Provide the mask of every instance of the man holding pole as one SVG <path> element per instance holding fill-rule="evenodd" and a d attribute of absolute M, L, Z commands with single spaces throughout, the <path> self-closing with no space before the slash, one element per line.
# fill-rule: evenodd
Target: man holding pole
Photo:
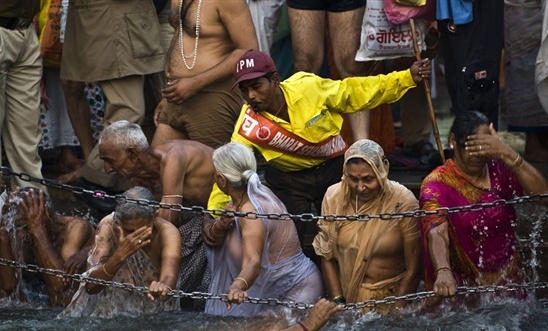
<path fill-rule="evenodd" d="M 309 73 L 299 72 L 282 82 L 272 59 L 266 54 L 256 51 L 249 51 L 237 62 L 234 74 L 235 79 L 246 102 L 241 111 L 232 136 L 232 141 L 241 143 L 262 154 L 268 163 L 265 175 L 266 179 L 274 193 L 282 200 L 291 214 L 311 213 L 313 203 L 317 210 L 321 210 L 321 202 L 326 189 L 331 185 L 340 181 L 342 172 L 343 154 L 348 147 L 340 134 L 343 121 L 341 113 L 349 114 L 371 109 L 381 104 L 395 102 L 419 82 L 430 75 L 431 68 L 429 59 L 414 62 L 410 69 L 385 75 L 362 77 L 351 77 L 341 80 L 324 79 Z M 295 220 L 302 246 L 304 243 L 305 223 L 300 220 Z M 213 199 L 218 201 L 215 189 L 210 198 L 209 208 L 223 208 L 223 205 L 213 204 Z"/>

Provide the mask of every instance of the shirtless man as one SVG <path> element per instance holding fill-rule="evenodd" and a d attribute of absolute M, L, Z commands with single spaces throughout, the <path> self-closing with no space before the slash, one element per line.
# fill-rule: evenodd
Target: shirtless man
<path fill-rule="evenodd" d="M 193 0 L 189 1 L 171 0 L 171 22 L 176 31 L 170 48 L 166 71 L 167 85 L 163 90 L 163 99 L 157 110 L 157 127 L 151 146 L 157 146 L 173 139 L 188 139 L 195 140 L 214 148 L 230 141 L 233 128 L 243 101 L 238 88 L 233 86 L 232 71 L 238 59 L 249 49 L 259 49 L 250 12 L 245 0 L 220 1 L 216 0 Z"/>
<path fill-rule="evenodd" d="M 187 206 L 206 206 L 214 181 L 214 170 L 212 162 L 212 148 L 196 141 L 184 140 L 175 140 L 153 147 L 149 145 L 141 128 L 137 125 L 128 121 L 122 120 L 113 123 L 103 131 L 99 140 L 99 151 L 100 157 L 104 162 L 104 169 L 107 174 L 115 173 L 120 176 L 132 180 L 133 184 L 143 186 L 150 189 L 158 200 L 163 203 L 180 204 Z M 160 208 L 158 212 L 158 217 L 168 220 L 178 227 L 183 241 L 180 281 L 181 289 L 185 291 L 207 291 L 209 284 L 209 278 L 205 249 L 201 235 L 202 219 L 203 215 L 190 212 L 183 212 Z M 197 307 L 195 302 L 192 308 L 200 308 L 203 301 L 194 301 L 201 302 Z"/>
<path fill-rule="evenodd" d="M 6 259 L 13 260 L 17 252 L 22 252 L 23 261 L 18 262 L 37 264 L 39 267 L 65 271 L 71 274 L 85 272 L 87 254 L 92 247 L 94 230 L 90 223 L 83 218 L 68 216 L 63 216 L 54 212 L 52 202 L 48 195 L 40 190 L 26 187 L 11 194 L 8 203 L 4 205 L 3 218 L 0 228 L 0 257 Z M 54 305 L 64 305 L 68 304 L 77 287 L 77 283 L 68 282 L 62 278 L 45 274 L 43 276 L 50 302 Z M 1 267 L 0 272 L 0 296 L 21 295 L 14 292 L 17 288 L 19 277 L 15 268 Z"/>

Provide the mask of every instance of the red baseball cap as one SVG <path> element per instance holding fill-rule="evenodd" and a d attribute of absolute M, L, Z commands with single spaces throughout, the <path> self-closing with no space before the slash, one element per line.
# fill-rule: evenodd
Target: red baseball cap
<path fill-rule="evenodd" d="M 269 73 L 278 71 L 272 59 L 269 55 L 262 52 L 253 50 L 249 50 L 240 58 L 236 64 L 234 72 L 235 85 L 243 81 L 249 80 L 257 78 L 264 76 Z"/>

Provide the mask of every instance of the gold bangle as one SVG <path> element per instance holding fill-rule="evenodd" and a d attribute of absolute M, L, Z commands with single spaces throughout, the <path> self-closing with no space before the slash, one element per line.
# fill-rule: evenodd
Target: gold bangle
<path fill-rule="evenodd" d="M 248 283 L 244 278 L 240 277 L 237 277 L 233 280 L 237 280 L 238 279 L 244 282 L 246 287 L 245 290 L 247 290 L 249 288 Z"/>
<path fill-rule="evenodd" d="M 517 168 L 521 168 L 523 165 L 525 161 L 525 160 L 520 154 L 520 161 L 518 166 L 517 167 Z"/>
<path fill-rule="evenodd" d="M 516 158 L 513 162 L 511 166 L 511 167 L 515 167 L 517 164 L 521 156 L 518 152 L 517 154 L 517 157 Z"/>
<path fill-rule="evenodd" d="M 102 266 L 102 270 L 107 276 L 108 277 L 112 278 L 113 277 L 115 276 L 111 274 L 106 270 L 105 265 L 105 263 L 103 263 Z"/>
<path fill-rule="evenodd" d="M 449 270 L 447 271 L 452 272 L 451 268 L 449 267 L 439 267 L 441 268 L 437 268 L 436 271 L 436 275 L 438 274 L 440 270 Z"/>
<path fill-rule="evenodd" d="M 343 295 L 338 295 L 334 297 L 333 296 L 332 301 L 333 301 L 343 298 Z"/>
<path fill-rule="evenodd" d="M 183 196 L 182 195 L 178 195 L 175 194 L 171 195 L 163 195 L 162 198 L 179 198 L 183 199 Z"/>

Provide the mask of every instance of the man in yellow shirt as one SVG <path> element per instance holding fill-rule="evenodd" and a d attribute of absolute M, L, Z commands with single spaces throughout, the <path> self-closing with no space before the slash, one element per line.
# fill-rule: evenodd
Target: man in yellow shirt
<path fill-rule="evenodd" d="M 348 148 L 341 135 L 343 120 L 341 114 L 369 110 L 382 104 L 395 102 L 419 81 L 430 76 L 431 67 L 429 59 L 414 62 L 410 69 L 385 75 L 362 77 L 351 77 L 341 80 L 325 79 L 310 73 L 299 72 L 282 82 L 272 59 L 264 53 L 257 51 L 249 51 L 237 62 L 234 74 L 236 83 L 246 101 L 235 126 L 231 141 L 241 143 L 260 153 L 268 163 L 265 174 L 265 178 L 273 192 L 281 199 L 291 214 L 311 213 L 312 203 L 319 212 L 324 193 L 329 186 L 341 180 L 344 151 Z M 207 208 L 225 208 L 220 202 L 218 189 L 214 188 Z M 300 220 L 295 220 L 301 243 L 303 245 L 306 224 Z"/>

